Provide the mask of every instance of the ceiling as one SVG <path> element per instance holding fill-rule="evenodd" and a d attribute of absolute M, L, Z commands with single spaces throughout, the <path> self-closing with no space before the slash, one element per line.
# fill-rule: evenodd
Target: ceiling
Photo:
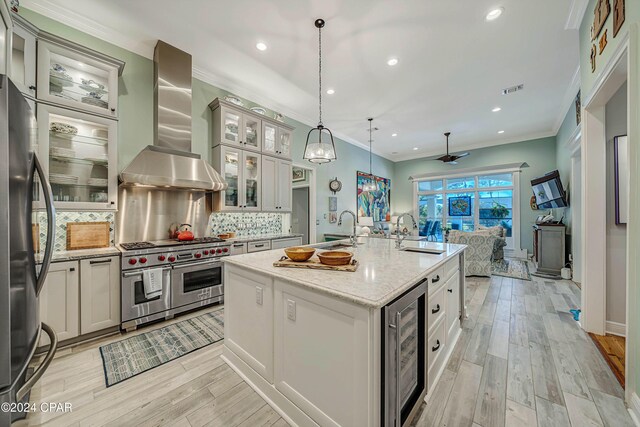
<path fill-rule="evenodd" d="M 368 146 L 367 117 L 374 117 L 374 152 L 395 161 L 444 153 L 444 131 L 451 131 L 451 152 L 555 135 L 578 87 L 578 31 L 564 29 L 572 7 L 572 0 L 402 0 L 240 0 L 228 1 L 194 0 L 186 2 L 171 0 L 22 0 L 24 6 L 150 58 L 158 38 L 192 54 L 195 76 L 308 124 L 317 124 L 317 51 L 318 33 L 312 22 L 320 16 L 327 21 L 323 34 L 323 121 L 335 134 L 356 145 Z M 492 23 L 484 20 L 488 11 L 498 6 L 504 7 L 504 14 Z M 523 83 L 525 90 L 504 97 L 501 89 Z M 267 51 L 259 51 L 255 46 L 259 40 L 267 45 Z M 394 68 L 386 64 L 391 56 L 400 61 Z M 335 95 L 326 95 L 326 89 L 335 88 Z M 503 109 L 498 113 L 491 112 L 496 105 Z"/>

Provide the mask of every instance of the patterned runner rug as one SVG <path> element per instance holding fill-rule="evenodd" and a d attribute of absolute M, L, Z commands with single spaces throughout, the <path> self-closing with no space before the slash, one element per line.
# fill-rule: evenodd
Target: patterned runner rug
<path fill-rule="evenodd" d="M 130 378 L 194 351 L 223 339 L 224 335 L 224 313 L 222 309 L 176 323 L 100 347 L 105 375 L 106 386 L 108 387 Z"/>
<path fill-rule="evenodd" d="M 531 277 L 527 261 L 512 259 L 505 259 L 492 262 L 492 274 L 495 275 L 531 281 Z"/>

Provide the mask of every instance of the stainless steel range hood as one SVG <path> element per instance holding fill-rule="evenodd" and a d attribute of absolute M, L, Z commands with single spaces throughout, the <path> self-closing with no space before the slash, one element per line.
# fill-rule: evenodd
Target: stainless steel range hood
<path fill-rule="evenodd" d="M 198 155 L 191 152 L 191 113 L 192 103 L 191 84 L 192 68 L 190 55 L 159 40 L 154 51 L 155 82 L 154 87 L 154 145 L 144 148 L 121 173 L 120 178 L 123 185 L 138 185 L 188 189 L 218 191 L 226 189 L 227 184 L 215 169 Z"/>

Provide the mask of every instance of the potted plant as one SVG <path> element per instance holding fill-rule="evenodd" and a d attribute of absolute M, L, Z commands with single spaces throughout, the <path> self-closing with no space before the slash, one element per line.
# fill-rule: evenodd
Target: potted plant
<path fill-rule="evenodd" d="M 501 219 L 507 217 L 510 213 L 508 208 L 500 203 L 494 202 L 493 201 L 493 205 L 490 209 L 491 214 L 494 218 Z"/>

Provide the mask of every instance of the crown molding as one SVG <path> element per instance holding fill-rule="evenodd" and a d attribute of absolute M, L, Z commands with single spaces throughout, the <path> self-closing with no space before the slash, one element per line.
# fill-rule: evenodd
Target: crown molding
<path fill-rule="evenodd" d="M 565 30 L 579 30 L 583 19 L 586 12 L 589 1 L 587 0 L 572 0 L 567 20 L 565 24 Z"/>

